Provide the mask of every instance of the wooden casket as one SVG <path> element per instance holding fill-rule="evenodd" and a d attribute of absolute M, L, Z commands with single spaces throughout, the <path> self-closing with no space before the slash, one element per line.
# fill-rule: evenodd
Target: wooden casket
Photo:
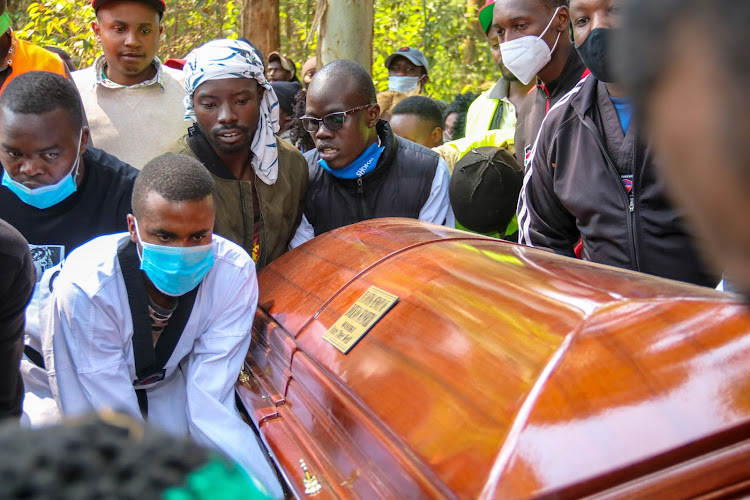
<path fill-rule="evenodd" d="M 260 296 L 250 353 L 237 392 L 282 475 L 296 496 L 324 498 L 579 498 L 583 496 L 637 498 L 733 497 L 750 494 L 750 309 L 733 295 L 561 257 L 544 251 L 406 219 L 379 219 L 329 232 L 288 253 L 259 273 Z M 361 312 L 373 304 L 373 292 L 383 301 L 394 295 L 398 301 L 378 320 Z M 369 319 L 371 328 L 357 341 L 348 337 L 361 334 Z"/>

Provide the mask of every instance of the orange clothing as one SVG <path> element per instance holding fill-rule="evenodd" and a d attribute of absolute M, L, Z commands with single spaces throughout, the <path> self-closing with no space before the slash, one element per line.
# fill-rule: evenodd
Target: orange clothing
<path fill-rule="evenodd" d="M 43 48 L 19 39 L 11 32 L 11 46 L 3 66 L 7 65 L 11 68 L 11 72 L 0 88 L 0 94 L 10 81 L 21 74 L 32 71 L 46 71 L 56 73 L 61 75 L 67 77 L 66 68 L 62 60 L 54 53 L 50 52 Z"/>

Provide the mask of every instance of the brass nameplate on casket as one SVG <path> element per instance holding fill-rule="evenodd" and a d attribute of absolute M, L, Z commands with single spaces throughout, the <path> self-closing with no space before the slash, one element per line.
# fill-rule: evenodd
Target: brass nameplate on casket
<path fill-rule="evenodd" d="M 372 285 L 347 311 L 343 316 L 339 318 L 329 330 L 324 334 L 323 338 L 345 354 L 390 310 L 398 302 L 398 297 Z"/>

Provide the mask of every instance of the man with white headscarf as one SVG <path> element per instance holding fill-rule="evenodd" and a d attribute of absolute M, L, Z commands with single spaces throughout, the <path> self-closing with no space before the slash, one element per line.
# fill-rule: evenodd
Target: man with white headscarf
<path fill-rule="evenodd" d="M 216 184 L 216 214 L 214 232 L 240 245 L 249 253 L 260 269 L 285 252 L 301 220 L 308 181 L 308 167 L 304 157 L 289 143 L 275 136 L 279 129 L 279 105 L 277 97 L 264 75 L 263 65 L 247 42 L 223 39 L 212 41 L 194 50 L 187 56 L 184 68 L 186 95 L 184 101 L 186 112 L 185 119 L 195 122 L 187 134 L 167 150 L 199 159 L 212 175 Z"/>

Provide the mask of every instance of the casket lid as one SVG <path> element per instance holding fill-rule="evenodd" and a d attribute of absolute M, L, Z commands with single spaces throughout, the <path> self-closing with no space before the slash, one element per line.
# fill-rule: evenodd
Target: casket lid
<path fill-rule="evenodd" d="M 318 474 L 336 495 L 383 496 L 454 496 L 464 498 L 524 498 L 548 495 L 575 497 L 613 488 L 750 436 L 750 314 L 732 295 L 558 256 L 551 253 L 415 221 L 383 218 L 332 231 L 279 258 L 259 274 L 260 300 L 271 316 L 260 308 L 249 361 L 253 373 L 275 402 L 271 420 L 257 421 L 268 446 L 279 457 L 292 448 L 318 466 Z M 326 331 L 373 285 L 399 297 L 398 303 L 345 355 L 322 338 Z"/>

